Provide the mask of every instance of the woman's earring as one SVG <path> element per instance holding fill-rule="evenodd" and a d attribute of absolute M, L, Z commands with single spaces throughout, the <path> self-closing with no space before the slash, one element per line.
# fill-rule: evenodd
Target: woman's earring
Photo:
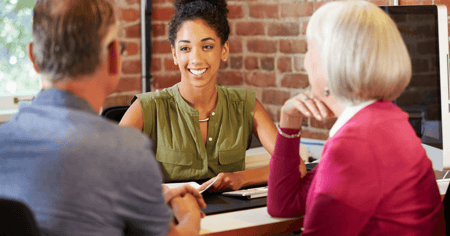
<path fill-rule="evenodd" d="M 330 95 L 330 91 L 329 91 L 328 87 L 325 87 L 324 96 L 326 96 L 326 97 Z"/>
<path fill-rule="evenodd" d="M 226 62 L 228 60 L 225 58 L 223 58 L 223 61 Z"/>

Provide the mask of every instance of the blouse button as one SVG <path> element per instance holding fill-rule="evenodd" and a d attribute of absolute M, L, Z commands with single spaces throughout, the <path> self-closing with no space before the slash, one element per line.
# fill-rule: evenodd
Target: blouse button
<path fill-rule="evenodd" d="M 208 140 L 211 141 L 212 141 L 212 138 L 210 136 Z"/>
<path fill-rule="evenodd" d="M 215 114 L 215 112 L 212 112 L 211 115 L 214 116 Z"/>

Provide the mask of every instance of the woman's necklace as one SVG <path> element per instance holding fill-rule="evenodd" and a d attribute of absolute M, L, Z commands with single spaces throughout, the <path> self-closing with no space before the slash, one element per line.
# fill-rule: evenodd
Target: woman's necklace
<path fill-rule="evenodd" d="M 201 120 L 198 121 L 200 122 L 205 122 L 209 121 L 209 116 L 208 118 Z"/>

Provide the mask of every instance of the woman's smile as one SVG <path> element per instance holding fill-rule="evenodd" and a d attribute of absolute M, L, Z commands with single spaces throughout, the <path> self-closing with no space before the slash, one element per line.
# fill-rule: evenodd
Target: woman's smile
<path fill-rule="evenodd" d="M 204 73 L 207 69 L 208 68 L 203 68 L 205 69 L 188 69 L 192 74 L 196 75 L 200 75 Z"/>

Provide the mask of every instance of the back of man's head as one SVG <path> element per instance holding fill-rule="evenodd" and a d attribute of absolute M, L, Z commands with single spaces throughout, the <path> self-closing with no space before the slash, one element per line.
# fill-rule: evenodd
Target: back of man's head
<path fill-rule="evenodd" d="M 36 64 L 41 74 L 45 76 L 48 81 L 52 83 L 65 79 L 71 79 L 76 78 L 94 73 L 102 63 L 106 56 L 106 50 L 105 39 L 110 29 L 116 22 L 115 14 L 113 5 L 106 0 L 37 0 L 33 13 L 33 48 L 32 52 L 34 56 Z"/>

